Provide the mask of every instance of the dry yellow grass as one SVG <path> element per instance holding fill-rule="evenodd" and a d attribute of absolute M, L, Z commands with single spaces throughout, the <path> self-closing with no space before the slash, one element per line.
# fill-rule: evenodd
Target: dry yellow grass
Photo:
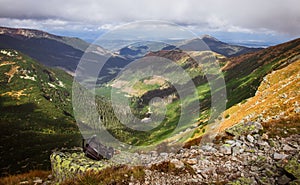
<path fill-rule="evenodd" d="M 291 118 L 295 119 L 300 117 L 296 112 L 296 107 L 300 102 L 300 77 L 299 73 L 300 69 L 300 60 L 297 61 L 282 69 L 273 72 L 265 77 L 264 81 L 261 84 L 255 96 L 251 98 L 247 99 L 246 103 L 241 103 L 237 105 L 230 108 L 223 113 L 224 121 L 220 124 L 219 132 L 223 131 L 227 128 L 243 120 L 248 121 L 252 121 L 263 120 L 264 124 L 271 123 L 281 120 L 287 120 Z"/>
<path fill-rule="evenodd" d="M 14 62 L 8 61 L 4 61 L 0 63 L 0 67 L 3 66 L 8 65 L 12 65 L 16 63 Z"/>
<path fill-rule="evenodd" d="M 0 178 L 0 185 L 13 185 L 22 184 L 22 182 L 31 185 L 35 184 L 37 183 L 32 182 L 38 178 L 44 180 L 48 178 L 48 174 L 49 176 L 51 173 L 51 171 L 45 171 L 35 170 L 27 173 L 16 175 L 12 175 L 5 177 Z"/>
<path fill-rule="evenodd" d="M 0 94 L 0 96 L 9 96 L 18 100 L 20 100 L 21 95 L 22 96 L 24 96 L 28 95 L 23 92 L 27 89 L 22 89 L 24 90 L 15 91 L 7 92 Z"/>
<path fill-rule="evenodd" d="M 9 77 L 8 82 L 9 84 L 11 80 L 14 76 L 15 74 L 16 73 L 18 72 L 18 68 L 20 68 L 20 66 L 12 66 L 10 70 L 11 71 L 9 71 L 5 73 L 3 73 Z"/>

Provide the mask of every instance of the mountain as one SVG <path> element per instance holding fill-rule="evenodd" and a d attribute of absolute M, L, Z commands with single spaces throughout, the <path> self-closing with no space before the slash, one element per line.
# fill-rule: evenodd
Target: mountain
<path fill-rule="evenodd" d="M 144 42 L 138 42 L 122 48 L 119 51 L 119 55 L 123 56 L 130 59 L 135 59 L 140 58 L 144 56 L 148 53 L 150 52 L 162 50 L 160 49 L 167 47 L 168 45 L 167 43 L 150 41 L 146 41 Z"/>
<path fill-rule="evenodd" d="M 1 114 L 0 121 L 1 129 L 0 150 L 0 171 L 2 176 L 8 173 L 18 173 L 34 169 L 45 169 L 49 168 L 49 156 L 52 150 L 58 147 L 62 147 L 79 146 L 80 136 L 73 115 L 71 100 L 71 90 L 73 79 L 69 74 L 59 69 L 52 69 L 45 66 L 16 50 L 0 49 L 0 110 Z M 17 162 L 11 162 L 13 160 Z"/>
<path fill-rule="evenodd" d="M 225 79 L 227 87 L 227 92 L 228 102 L 227 106 L 230 107 L 240 102 L 249 97 L 254 96 L 260 83 L 262 82 L 264 76 L 275 70 L 279 69 L 288 65 L 293 62 L 295 57 L 299 56 L 300 52 L 300 39 L 296 39 L 291 41 L 281 44 L 264 49 L 253 53 L 250 53 L 230 58 L 224 63 L 226 63 L 222 68 L 222 70 L 225 75 Z"/>
<path fill-rule="evenodd" d="M 211 114 L 211 93 L 210 86 L 206 77 L 203 72 L 203 65 L 211 65 L 208 63 L 200 65 L 190 57 L 205 57 L 213 55 L 219 62 L 225 80 L 227 96 L 227 103 L 226 107 L 229 108 L 249 98 L 254 96 L 265 76 L 274 71 L 286 67 L 295 61 L 295 58 L 300 57 L 300 38 L 292 41 L 250 53 L 245 54 L 235 57 L 227 58 L 224 56 L 213 52 L 203 51 L 190 51 L 187 53 L 177 49 L 171 50 L 162 50 L 148 53 L 146 58 L 157 56 L 157 57 L 172 60 L 188 73 L 197 89 L 201 106 L 201 116 L 196 120 L 186 120 L 190 124 L 184 128 L 178 129 L 184 134 L 187 130 L 191 131 L 196 127 L 202 127 L 207 124 Z M 139 134 L 137 138 L 128 138 L 142 145 L 144 139 L 152 138 L 146 142 L 157 142 L 163 140 L 174 128 L 178 121 L 178 109 L 180 109 L 180 99 L 175 87 L 182 87 L 178 89 L 185 89 L 180 82 L 182 76 L 174 75 L 172 77 L 173 79 L 179 77 L 177 82 L 169 82 L 159 76 L 155 76 L 146 78 L 141 78 L 142 74 L 139 74 L 139 70 L 133 68 L 123 73 L 124 78 L 115 79 L 109 83 L 107 87 L 102 87 L 97 90 L 102 96 L 108 87 L 114 87 L 131 98 L 132 102 L 131 107 L 134 114 L 141 119 L 147 117 L 149 107 L 149 103 L 153 98 L 158 97 L 168 103 L 168 110 L 166 113 L 166 118 L 160 126 L 154 129 L 147 135 Z M 154 71 L 165 71 L 173 74 L 174 69 L 170 66 L 166 66 L 162 69 L 161 65 L 157 64 L 150 69 Z M 152 64 L 157 61 L 146 59 L 140 62 L 148 62 Z M 183 139 L 177 135 L 173 140 Z M 187 99 L 186 101 L 191 104 L 194 101 Z M 189 112 L 190 117 L 193 116 L 192 112 Z M 126 135 L 126 131 L 121 133 Z M 120 132 L 115 130 L 116 133 Z M 127 134 L 130 135 L 129 131 Z"/>
<path fill-rule="evenodd" d="M 253 53 L 245 54 L 240 56 L 227 59 L 222 69 L 225 76 L 227 92 L 227 108 L 220 118 L 221 121 L 217 123 L 217 130 L 212 130 L 215 132 L 222 132 L 228 128 L 239 123 L 256 122 L 261 123 L 266 130 L 267 134 L 273 137 L 277 135 L 285 137 L 291 134 L 295 134 L 299 133 L 299 118 L 298 114 L 299 88 L 299 74 L 300 46 L 300 39 L 297 39 L 275 46 L 270 47 Z M 194 139 L 190 140 L 190 144 L 199 142 L 207 129 L 208 131 L 210 127 L 200 120 L 198 129 L 196 129 Z"/>
<path fill-rule="evenodd" d="M 61 68 L 69 72 L 74 73 L 81 58 L 88 47 L 89 47 L 88 53 L 90 53 L 94 55 L 95 60 L 100 59 L 104 57 L 107 58 L 107 62 L 101 74 L 102 78 L 105 76 L 109 76 L 106 78 L 111 80 L 110 73 L 112 69 L 116 70 L 130 62 L 122 57 L 112 53 L 97 45 L 90 44 L 78 38 L 66 37 L 58 36 L 41 31 L 37 30 L 12 28 L 0 27 L 0 49 L 14 49 L 20 51 L 34 59 L 35 59 L 47 66 Z"/>
<path fill-rule="evenodd" d="M 285 67 L 281 67 L 264 77 L 257 90 L 254 96 L 230 108 L 223 113 L 224 121 L 220 123 L 220 132 L 237 123 L 244 122 L 260 122 L 266 130 L 267 134 L 273 137 L 278 136 L 286 137 L 292 134 L 298 134 L 300 131 L 300 119 L 299 115 L 300 111 L 300 107 L 299 103 L 300 97 L 299 90 L 300 78 L 299 74 L 300 68 L 300 55 L 297 56 L 286 61 L 290 64 Z"/>
<path fill-rule="evenodd" d="M 262 48 L 250 48 L 242 46 L 233 45 L 225 43 L 211 36 L 207 35 L 205 35 L 200 39 L 198 38 L 190 40 L 185 41 L 176 46 L 179 48 L 188 51 L 193 51 L 197 50 L 206 49 L 207 48 L 198 48 L 203 45 L 203 42 L 208 46 L 210 50 L 223 55 L 227 57 L 237 56 L 243 54 L 257 51 L 261 49 Z"/>
<path fill-rule="evenodd" d="M 229 44 L 222 42 L 211 36 L 206 35 L 201 38 L 197 38 L 189 40 L 184 40 L 160 42 L 153 42 L 149 41 L 141 42 L 136 42 L 120 49 L 118 53 L 122 56 L 131 59 L 135 59 L 140 58 L 151 52 L 162 50 L 172 50 L 177 48 L 186 51 L 199 51 L 210 50 L 219 54 L 223 55 L 227 57 L 237 56 L 243 54 L 253 52 L 259 50 L 263 48 L 252 48 L 241 46 Z"/>

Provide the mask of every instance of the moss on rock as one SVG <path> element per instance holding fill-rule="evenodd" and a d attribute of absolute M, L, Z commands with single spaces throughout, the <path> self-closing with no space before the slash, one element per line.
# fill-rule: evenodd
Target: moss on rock
<path fill-rule="evenodd" d="M 287 164 L 284 167 L 284 168 L 287 172 L 291 174 L 296 178 L 299 180 L 300 180 L 300 164 L 296 158 L 292 158 L 294 159 L 289 160 Z"/>
<path fill-rule="evenodd" d="M 71 179 L 78 175 L 78 174 L 82 174 L 86 172 L 97 172 L 104 169 L 105 168 L 110 166 L 113 165 L 113 162 L 109 160 L 105 160 L 97 161 L 87 158 L 81 150 L 70 150 L 68 151 L 58 151 L 53 153 L 50 157 L 51 162 L 52 172 L 57 182 L 61 182 L 67 179 Z"/>
<path fill-rule="evenodd" d="M 243 135 L 259 133 L 263 128 L 261 124 L 257 122 L 246 122 L 244 123 L 240 123 L 233 126 L 225 130 L 225 132 L 231 135 L 235 136 L 239 136 Z"/>

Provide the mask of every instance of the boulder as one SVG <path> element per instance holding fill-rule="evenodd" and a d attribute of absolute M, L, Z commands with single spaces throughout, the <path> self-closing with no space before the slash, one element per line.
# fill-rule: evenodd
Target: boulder
<path fill-rule="evenodd" d="M 230 155 L 232 152 L 231 146 L 228 144 L 223 144 L 220 148 L 220 152 L 227 155 Z"/>
<path fill-rule="evenodd" d="M 66 179 L 70 179 L 74 178 L 77 174 L 82 174 L 89 171 L 97 172 L 103 169 L 112 165 L 112 162 L 108 160 L 103 160 L 99 161 L 93 160 L 85 156 L 85 155 L 82 151 L 78 150 L 72 150 L 68 151 L 60 151 L 52 153 L 50 157 L 51 165 L 52 169 L 52 173 L 55 179 L 58 183 L 63 181 Z"/>
<path fill-rule="evenodd" d="M 236 136 L 246 135 L 250 134 L 252 134 L 250 135 L 259 133 L 259 131 L 263 130 L 263 126 L 258 122 L 248 122 L 244 123 L 240 123 L 233 126 L 225 130 L 225 132 L 231 135 Z"/>

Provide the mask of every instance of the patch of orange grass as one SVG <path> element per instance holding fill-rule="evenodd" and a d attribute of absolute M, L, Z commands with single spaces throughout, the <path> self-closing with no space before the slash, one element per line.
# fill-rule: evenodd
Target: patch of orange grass
<path fill-rule="evenodd" d="M 14 62 L 8 61 L 4 61 L 0 63 L 0 67 L 3 66 L 8 65 L 12 65 L 16 63 Z"/>
<path fill-rule="evenodd" d="M 18 68 L 20 68 L 20 66 L 12 66 L 9 72 L 3 73 L 9 77 L 8 82 L 9 84 L 11 80 L 14 76 L 14 74 L 18 72 Z"/>
<path fill-rule="evenodd" d="M 21 95 L 22 96 L 26 96 L 28 94 L 24 94 L 24 91 L 27 89 L 22 89 L 24 90 L 14 91 L 8 92 L 0 94 L 0 96 L 6 96 L 6 95 L 14 98 L 18 100 L 20 100 Z"/>
<path fill-rule="evenodd" d="M 225 116 L 229 115 L 229 118 L 225 118 L 223 122 L 221 123 L 219 128 L 219 132 L 221 132 L 235 124 L 243 120 L 250 121 L 255 121 L 261 117 L 268 120 L 267 122 L 279 122 L 279 120 L 284 120 L 289 118 L 299 118 L 294 109 L 294 105 L 300 102 L 300 78 L 299 74 L 300 68 L 300 60 L 297 61 L 282 69 L 273 72 L 265 77 L 265 80 L 261 84 L 255 96 L 249 99 L 243 104 L 239 104 L 230 108 L 223 113 L 224 118 Z M 279 116 L 277 121 L 274 120 L 274 116 Z"/>
<path fill-rule="evenodd" d="M 47 179 L 49 177 L 47 176 L 51 174 L 51 171 L 44 171 L 38 170 L 34 170 L 27 173 L 15 175 L 12 175 L 5 177 L 0 178 L 0 185 L 13 185 L 20 184 L 22 182 L 28 181 L 28 184 L 34 184 L 33 181 L 37 178 L 39 178 L 43 180 Z"/>

